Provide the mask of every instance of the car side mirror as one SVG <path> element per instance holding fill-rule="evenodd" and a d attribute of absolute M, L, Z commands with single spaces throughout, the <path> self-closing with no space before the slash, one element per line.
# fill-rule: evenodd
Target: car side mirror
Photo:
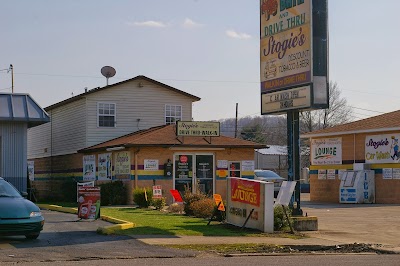
<path fill-rule="evenodd" d="M 26 192 L 20 192 L 21 195 L 25 198 L 29 197 L 28 196 L 28 193 Z"/>

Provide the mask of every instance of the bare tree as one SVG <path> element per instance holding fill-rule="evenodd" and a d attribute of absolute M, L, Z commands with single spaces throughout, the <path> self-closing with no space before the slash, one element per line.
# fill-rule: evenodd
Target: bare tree
<path fill-rule="evenodd" d="M 352 121 L 352 117 L 353 111 L 352 107 L 347 105 L 347 100 L 341 96 L 341 91 L 339 87 L 336 82 L 329 82 L 329 108 L 320 110 L 300 112 L 300 118 L 301 122 L 300 125 L 300 129 L 302 133 L 310 132 L 311 131 L 331 127 L 342 124 Z"/>

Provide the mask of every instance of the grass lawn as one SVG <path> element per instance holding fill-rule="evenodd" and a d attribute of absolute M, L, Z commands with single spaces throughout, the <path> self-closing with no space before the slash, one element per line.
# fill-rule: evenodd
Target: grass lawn
<path fill-rule="evenodd" d="M 256 230 L 246 229 L 242 230 L 238 227 L 214 221 L 212 221 L 210 225 L 207 225 L 208 221 L 207 219 L 196 218 L 177 214 L 167 213 L 149 209 L 125 208 L 101 208 L 101 215 L 109 216 L 131 222 L 137 224 L 134 228 L 121 231 L 118 233 L 130 235 L 176 235 L 199 236 L 281 236 L 288 236 L 290 235 L 281 233 L 275 234 L 267 234 Z"/>

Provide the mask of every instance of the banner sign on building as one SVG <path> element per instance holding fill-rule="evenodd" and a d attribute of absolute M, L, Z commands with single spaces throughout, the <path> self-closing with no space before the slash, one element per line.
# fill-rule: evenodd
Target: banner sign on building
<path fill-rule="evenodd" d="M 115 175 L 130 175 L 131 166 L 130 159 L 130 152 L 128 151 L 124 151 L 122 152 L 117 152 L 115 155 Z"/>
<path fill-rule="evenodd" d="M 176 126 L 176 135 L 179 136 L 192 136 L 209 137 L 220 136 L 220 123 L 218 122 L 209 122 L 189 121 L 177 121 Z"/>
<path fill-rule="evenodd" d="M 151 171 L 149 170 L 155 171 L 159 170 L 159 160 L 157 159 L 144 159 L 144 170 L 146 170 Z"/>
<path fill-rule="evenodd" d="M 96 168 L 95 155 L 87 155 L 83 156 L 83 180 L 86 181 L 91 181 L 96 180 Z"/>
<path fill-rule="evenodd" d="M 399 144 L 400 134 L 384 134 L 382 135 L 377 135 L 367 136 L 365 142 L 365 163 L 399 163 L 400 159 L 400 153 Z"/>
<path fill-rule="evenodd" d="M 231 187 L 231 201 L 236 201 L 256 206 L 260 206 L 260 184 L 261 183 L 248 181 L 243 179 L 232 178 L 230 179 Z"/>
<path fill-rule="evenodd" d="M 98 157 L 98 180 L 111 180 L 112 178 L 112 154 L 110 153 L 107 153 L 103 154 L 99 154 Z"/>
<path fill-rule="evenodd" d="M 342 138 L 325 138 L 321 139 L 311 139 L 311 155 L 312 165 L 331 165 L 342 164 Z"/>
<path fill-rule="evenodd" d="M 255 167 L 255 163 L 254 160 L 249 160 L 247 161 L 242 161 L 242 171 L 254 171 Z"/>

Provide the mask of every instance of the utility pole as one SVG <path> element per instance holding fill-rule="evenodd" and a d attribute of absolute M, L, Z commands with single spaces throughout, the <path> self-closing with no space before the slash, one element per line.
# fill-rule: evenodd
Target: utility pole
<path fill-rule="evenodd" d="M 236 103 L 236 112 L 235 127 L 235 138 L 237 138 L 237 134 L 238 120 L 238 103 Z"/>

